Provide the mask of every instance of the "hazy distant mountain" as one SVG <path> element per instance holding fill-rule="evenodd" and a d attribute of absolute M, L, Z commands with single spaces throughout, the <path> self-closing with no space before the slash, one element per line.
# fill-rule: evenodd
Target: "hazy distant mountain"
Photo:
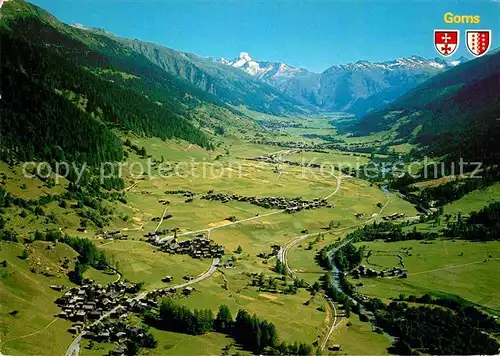
<path fill-rule="evenodd" d="M 369 111 L 384 105 L 394 100 L 404 93 L 433 76 L 466 61 L 463 57 L 455 61 L 448 62 L 438 58 L 432 59 L 426 59 L 416 56 L 384 62 L 376 62 L 360 61 L 353 63 L 332 66 L 320 74 L 279 62 L 258 61 L 253 59 L 248 53 L 242 52 L 238 57 L 232 60 L 221 58 L 212 60 L 225 65 L 238 68 L 255 77 L 273 86 L 279 90 L 303 103 L 308 103 L 328 111 L 341 111 L 350 112 L 360 116 Z"/>
<path fill-rule="evenodd" d="M 332 110 L 347 111 L 359 115 L 382 106 L 393 101 L 403 94 L 435 75 L 455 66 L 466 60 L 465 58 L 449 63 L 438 58 L 434 59 L 426 59 L 416 56 L 406 58 L 399 58 L 393 61 L 377 62 L 360 61 L 343 65 L 332 66 L 321 74 L 319 96 L 322 101 L 320 105 L 323 109 Z"/>

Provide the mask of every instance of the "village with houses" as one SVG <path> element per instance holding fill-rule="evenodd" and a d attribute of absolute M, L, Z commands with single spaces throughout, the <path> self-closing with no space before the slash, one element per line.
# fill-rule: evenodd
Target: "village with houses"
<path fill-rule="evenodd" d="M 223 203 L 227 203 L 231 201 L 245 202 L 268 209 L 277 209 L 284 210 L 291 213 L 300 211 L 304 209 L 333 208 L 333 206 L 327 200 L 318 198 L 311 200 L 305 200 L 299 197 L 294 198 L 290 198 L 275 196 L 261 198 L 254 196 L 243 196 L 236 194 L 212 193 L 201 196 L 201 199 L 215 201 L 219 201 Z"/>
<path fill-rule="evenodd" d="M 400 278 L 408 278 L 408 273 L 407 269 L 399 267 L 394 267 L 391 269 L 378 271 L 372 268 L 368 268 L 364 265 L 360 265 L 356 268 L 350 272 L 354 279 L 367 278 L 383 277 L 391 278 L 395 277 Z"/>
<path fill-rule="evenodd" d="M 147 310 L 158 309 L 158 300 L 168 295 L 172 295 L 180 290 L 182 296 L 187 296 L 194 292 L 196 288 L 189 286 L 188 282 L 184 283 L 183 287 L 169 287 L 154 289 L 146 293 L 140 293 L 141 283 L 134 283 L 117 281 L 106 285 L 96 284 L 93 280 L 86 279 L 82 285 L 65 291 L 65 287 L 61 285 L 52 285 L 51 289 L 64 293 L 55 302 L 62 311 L 55 316 L 72 322 L 72 326 L 68 329 L 69 333 L 100 343 L 112 342 L 118 346 L 110 353 L 114 356 L 126 355 L 127 349 L 127 342 L 132 341 L 143 346 L 154 343 L 154 338 L 142 327 L 132 326 L 128 323 L 131 313 L 140 314 Z M 167 284 L 173 281 L 173 277 L 167 276 L 161 280 Z M 183 277 L 187 281 L 193 281 L 195 277 L 189 276 Z"/>

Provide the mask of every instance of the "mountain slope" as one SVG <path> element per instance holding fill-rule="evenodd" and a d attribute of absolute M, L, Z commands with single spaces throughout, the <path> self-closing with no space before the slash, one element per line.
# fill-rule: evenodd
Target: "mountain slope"
<path fill-rule="evenodd" d="M 466 61 L 465 57 L 451 63 L 440 59 L 426 59 L 416 56 L 384 62 L 376 62 L 360 61 L 343 65 L 332 66 L 320 74 L 278 62 L 256 61 L 247 52 L 243 52 L 233 60 L 222 59 L 213 59 L 220 63 L 240 69 L 257 78 L 269 84 L 288 95 L 304 103 L 309 103 L 327 111 L 342 111 L 360 115 L 390 102 L 427 79 L 435 75 Z"/>
<path fill-rule="evenodd" d="M 311 105 L 304 105 L 286 94 L 261 81 L 241 71 L 189 53 L 180 52 L 155 44 L 141 41 L 122 38 L 107 34 L 111 38 L 128 47 L 157 65 L 168 73 L 181 78 L 201 89 L 215 96 L 223 102 L 235 106 L 241 105 L 253 110 L 276 115 L 299 114 L 306 114 L 317 110 Z"/>
<path fill-rule="evenodd" d="M 430 79 L 383 109 L 365 116 L 355 126 L 356 134 L 363 135 L 381 131 L 393 130 L 399 140 L 405 140 L 420 144 L 424 153 L 435 155 L 448 155 L 453 158 L 462 158 L 475 161 L 496 162 L 500 159 L 500 91 L 500 52 L 496 51 L 490 54 L 459 66 Z"/>
<path fill-rule="evenodd" d="M 328 110 L 348 111 L 356 115 L 360 115 L 389 103 L 404 93 L 433 76 L 454 66 L 439 59 L 426 59 L 415 56 L 407 58 L 400 58 L 393 61 L 374 63 L 366 61 L 360 61 L 339 66 L 333 66 L 321 74 L 319 94 L 322 100 L 322 107 Z"/>
<path fill-rule="evenodd" d="M 114 132 L 114 128 L 133 131 L 140 134 L 164 138 L 180 138 L 207 148 L 212 147 L 208 136 L 184 118 L 188 110 L 206 101 L 217 102 L 216 98 L 168 74 L 151 62 L 110 39 L 66 26 L 43 10 L 19 0 L 11 0 L 3 5 L 0 26 L 2 46 L 1 75 L 4 90 L 0 110 L 1 149 L 2 159 L 11 161 L 36 159 L 55 160 L 73 160 L 95 165 L 105 161 L 121 160 L 123 155 L 121 142 Z"/>

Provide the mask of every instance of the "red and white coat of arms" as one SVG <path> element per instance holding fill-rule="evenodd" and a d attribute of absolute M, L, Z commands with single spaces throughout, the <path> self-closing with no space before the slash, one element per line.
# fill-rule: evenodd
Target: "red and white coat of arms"
<path fill-rule="evenodd" d="M 478 57 L 483 55 L 489 50 L 491 43 L 491 30 L 467 30 L 466 33 L 467 48 L 471 54 Z"/>

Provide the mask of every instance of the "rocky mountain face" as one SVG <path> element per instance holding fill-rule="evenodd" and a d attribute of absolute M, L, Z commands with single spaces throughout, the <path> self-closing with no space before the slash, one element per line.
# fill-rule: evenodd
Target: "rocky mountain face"
<path fill-rule="evenodd" d="M 284 63 L 260 61 L 254 60 L 247 52 L 242 52 L 238 57 L 232 60 L 222 58 L 211 60 L 225 65 L 240 69 L 277 89 L 304 104 L 310 104 L 327 111 L 340 111 L 349 112 L 359 116 L 393 101 L 401 95 L 433 76 L 466 61 L 465 57 L 450 63 L 439 58 L 431 59 L 426 59 L 416 56 L 383 62 L 373 62 L 363 61 L 333 66 L 321 73 L 315 73 L 302 68 L 293 67 Z"/>

